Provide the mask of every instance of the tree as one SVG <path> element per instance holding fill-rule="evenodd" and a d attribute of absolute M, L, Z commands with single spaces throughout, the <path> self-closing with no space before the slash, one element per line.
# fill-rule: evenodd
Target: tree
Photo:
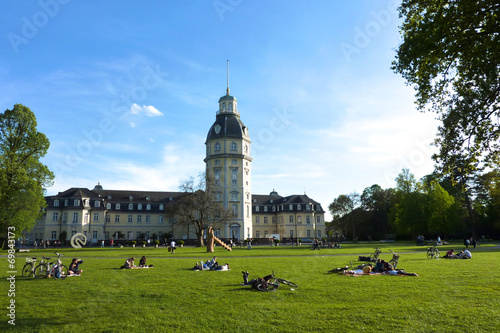
<path fill-rule="evenodd" d="M 341 230 L 343 234 L 349 229 L 351 229 L 353 236 L 353 240 L 356 236 L 356 227 L 359 221 L 353 213 L 359 205 L 359 194 L 355 193 L 352 193 L 348 195 L 341 195 L 337 198 L 329 205 L 329 209 L 332 215 L 332 221 L 336 228 Z"/>
<path fill-rule="evenodd" d="M 14 227 L 17 236 L 23 231 L 31 228 L 42 214 L 46 203 L 44 196 L 44 188 L 51 186 L 54 175 L 40 160 L 47 152 L 50 144 L 48 139 L 44 134 L 37 131 L 37 124 L 35 115 L 30 109 L 20 104 L 16 104 L 12 110 L 7 110 L 0 115 L 0 221 L 1 233 L 5 234 L 8 227 Z"/>
<path fill-rule="evenodd" d="M 395 203 L 394 199 L 395 195 L 393 189 L 384 190 L 379 185 L 375 184 L 364 189 L 361 195 L 361 207 L 367 212 L 371 213 L 371 215 L 367 221 L 363 225 L 367 235 L 378 237 L 383 237 L 389 230 L 389 211 L 395 207 Z"/>
<path fill-rule="evenodd" d="M 454 1 L 444 0 L 429 1 L 415 0 L 403 0 L 398 12 L 404 21 L 400 28 L 403 41 L 399 47 L 392 67 L 395 72 L 401 74 L 408 84 L 415 86 L 418 109 L 422 111 L 428 108 L 437 113 L 442 123 L 438 130 L 438 136 L 435 142 L 439 148 L 439 153 L 432 157 L 438 162 L 441 173 L 453 175 L 458 166 L 463 175 L 467 176 L 474 171 L 478 162 L 489 164 L 498 164 L 500 152 L 500 93 L 500 26 L 497 21 L 500 14 L 500 2 L 490 0 L 458 0 Z"/>
<path fill-rule="evenodd" d="M 173 203 L 167 206 L 167 215 L 176 217 L 177 221 L 180 225 L 193 226 L 196 234 L 198 246 L 204 246 L 203 237 L 205 230 L 207 231 L 207 252 L 213 252 L 213 231 L 221 228 L 229 221 L 233 218 L 233 211 L 224 208 L 221 202 L 215 200 L 215 195 L 219 190 L 218 186 L 213 183 L 210 178 L 207 179 L 204 174 L 199 174 L 199 183 L 195 185 L 193 177 L 181 182 L 179 188 L 185 193 L 176 198 Z"/>
<path fill-rule="evenodd" d="M 461 212 L 459 203 L 436 181 L 432 181 L 428 194 L 428 199 L 427 208 L 429 213 L 428 228 L 430 233 L 436 236 L 440 235 L 443 236 L 448 235 L 453 232 L 462 228 Z"/>
<path fill-rule="evenodd" d="M 399 234 L 410 236 L 414 236 L 418 233 L 425 233 L 427 229 L 426 213 L 425 209 L 426 203 L 425 195 L 421 193 L 419 185 L 416 181 L 414 175 L 410 173 L 409 169 L 403 169 L 396 179 L 396 194 L 397 200 L 396 208 L 395 225 Z"/>

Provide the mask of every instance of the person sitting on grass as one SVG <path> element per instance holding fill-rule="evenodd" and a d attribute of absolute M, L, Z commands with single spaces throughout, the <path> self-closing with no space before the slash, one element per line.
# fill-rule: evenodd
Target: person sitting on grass
<path fill-rule="evenodd" d="M 79 265 L 83 263 L 83 260 L 77 258 L 73 258 L 68 270 L 70 276 L 71 275 L 79 275 L 84 271 L 79 269 Z"/>
<path fill-rule="evenodd" d="M 374 269 L 373 267 L 373 272 L 383 272 L 384 268 L 384 264 L 382 263 L 382 259 L 378 258 L 376 263 Z"/>
<path fill-rule="evenodd" d="M 120 268 L 122 269 L 132 269 L 136 268 L 135 263 L 135 258 L 133 257 L 131 258 L 126 260 L 125 264 Z"/>
<path fill-rule="evenodd" d="M 147 267 L 146 262 L 146 257 L 144 256 L 142 256 L 139 263 L 139 267 L 143 268 L 146 267 Z"/>
<path fill-rule="evenodd" d="M 455 259 L 457 257 L 454 253 L 454 249 L 450 249 L 450 250 L 446 252 L 446 253 L 443 257 L 443 258 L 450 259 Z"/>
<path fill-rule="evenodd" d="M 466 248 L 467 249 L 462 250 L 458 256 L 456 257 L 459 259 L 471 259 L 472 257 L 471 252 Z"/>

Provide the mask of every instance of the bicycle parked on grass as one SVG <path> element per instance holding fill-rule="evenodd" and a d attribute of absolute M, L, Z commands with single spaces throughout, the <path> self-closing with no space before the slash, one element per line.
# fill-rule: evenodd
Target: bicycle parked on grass
<path fill-rule="evenodd" d="M 396 269 L 398 264 L 399 257 L 400 257 L 398 253 L 396 253 L 392 250 L 389 250 L 392 252 L 393 256 L 391 260 L 390 259 L 389 264 L 391 264 L 394 269 Z"/>
<path fill-rule="evenodd" d="M 26 262 L 22 270 L 22 277 L 29 277 L 33 275 L 34 275 L 35 271 L 36 264 L 37 262 L 37 258 L 35 257 L 31 258 L 26 258 Z"/>
<path fill-rule="evenodd" d="M 434 246 L 432 247 L 427 248 L 427 258 L 430 259 L 434 259 L 432 258 L 439 260 L 440 258 L 440 254 L 439 250 L 435 247 Z"/>
<path fill-rule="evenodd" d="M 376 262 L 378 260 L 380 253 L 382 253 L 381 249 L 379 248 L 375 248 L 374 247 L 375 251 L 374 253 L 370 255 L 370 261 L 372 262 Z"/>
<path fill-rule="evenodd" d="M 258 279 L 258 280 L 255 287 L 257 290 L 266 292 L 269 291 L 273 291 L 277 289 L 280 285 L 280 284 L 284 284 L 289 286 L 292 288 L 298 288 L 298 285 L 288 280 L 281 278 L 276 278 L 274 272 L 271 275 L 266 277 L 262 279 Z"/>
<path fill-rule="evenodd" d="M 55 253 L 58 258 L 54 262 L 43 263 L 39 264 L 35 269 L 35 278 L 47 278 L 54 277 L 55 280 L 61 280 L 65 279 L 68 275 L 68 268 L 62 264 L 62 260 L 60 258 L 65 255 L 59 253 Z M 49 260 L 52 258 L 44 258 Z"/>

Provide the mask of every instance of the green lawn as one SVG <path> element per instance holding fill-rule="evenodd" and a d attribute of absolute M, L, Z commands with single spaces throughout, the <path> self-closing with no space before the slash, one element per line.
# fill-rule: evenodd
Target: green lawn
<path fill-rule="evenodd" d="M 288 246 L 270 247 L 255 247 L 250 251 L 238 248 L 231 252 L 215 248 L 220 263 L 229 263 L 232 270 L 223 272 L 192 271 L 195 261 L 210 259 L 204 248 L 180 248 L 174 256 L 164 248 L 66 249 L 62 249 L 67 265 L 74 256 L 84 259 L 82 277 L 68 277 L 65 281 L 24 279 L 18 273 L 15 284 L 16 326 L 7 324 L 8 289 L 6 251 L 1 252 L 2 291 L 0 331 L 35 332 L 298 332 L 332 331 L 347 332 L 355 331 L 430 332 L 500 332 L 500 276 L 497 272 L 500 250 L 493 246 L 484 244 L 473 252 L 473 260 L 428 260 L 425 256 L 425 248 L 406 243 L 380 244 L 347 244 L 341 249 L 327 249 L 312 251 L 305 246 L 296 249 Z M 331 268 L 354 262 L 359 255 L 369 255 L 375 246 L 382 248 L 381 258 L 389 260 L 392 256 L 388 249 L 401 253 L 400 267 L 410 272 L 417 272 L 419 277 L 367 276 L 356 277 L 326 274 Z M 242 270 L 249 270 L 250 278 L 267 275 L 274 269 L 277 276 L 289 279 L 299 284 L 299 288 L 292 290 L 284 285 L 274 292 L 264 293 L 242 286 Z M 117 270 L 127 257 L 134 256 L 138 259 L 143 254 L 148 257 L 148 263 L 156 265 L 153 269 Z M 54 249 L 16 253 L 17 271 L 21 271 L 26 256 L 53 255 Z M 442 247 L 442 251 L 451 247 L 461 249 L 460 244 Z"/>

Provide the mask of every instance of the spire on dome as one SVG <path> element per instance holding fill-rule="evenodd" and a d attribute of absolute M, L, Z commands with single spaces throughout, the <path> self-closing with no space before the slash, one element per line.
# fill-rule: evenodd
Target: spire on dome
<path fill-rule="evenodd" d="M 230 92 L 229 87 L 229 60 L 227 60 L 227 85 L 226 96 L 229 96 L 229 90 Z"/>

